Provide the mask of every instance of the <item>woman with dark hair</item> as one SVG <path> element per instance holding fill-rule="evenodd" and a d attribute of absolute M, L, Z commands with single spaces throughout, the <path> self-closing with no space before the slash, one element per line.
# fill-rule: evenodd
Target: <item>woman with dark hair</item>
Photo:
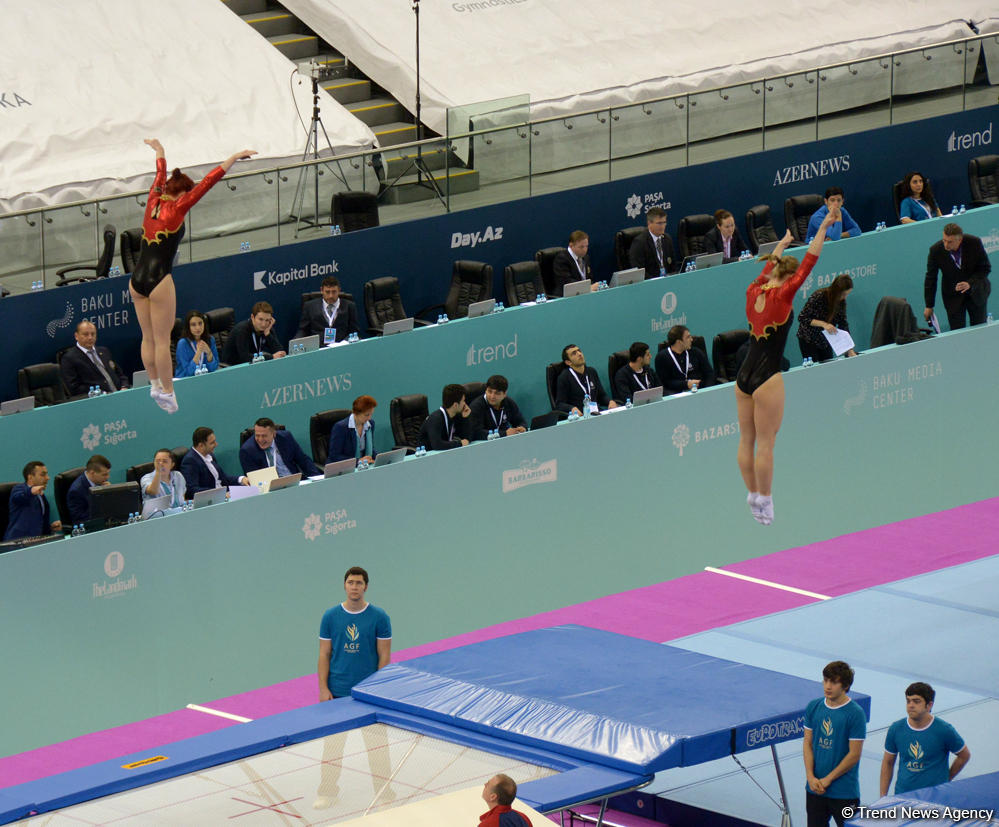
<path fill-rule="evenodd" d="M 225 174 L 237 160 L 250 158 L 256 151 L 246 150 L 235 153 L 206 175 L 197 185 L 177 168 L 167 180 L 165 155 L 161 143 L 155 139 L 144 140 L 156 152 L 156 175 L 149 193 L 142 225 L 143 233 L 138 263 L 132 273 L 129 288 L 142 334 L 141 358 L 150 380 L 150 395 L 158 406 L 170 414 L 179 408 L 173 389 L 170 338 L 176 312 L 176 295 L 171 273 L 174 259 L 183 234 L 185 215 Z"/>
<path fill-rule="evenodd" d="M 219 362 L 215 338 L 209 333 L 207 318 L 203 313 L 197 310 L 191 310 L 186 314 L 183 324 L 183 334 L 177 343 L 175 378 L 193 376 L 201 366 L 211 373 L 218 369 Z"/>
<path fill-rule="evenodd" d="M 336 423 L 332 428 L 329 445 L 327 462 L 334 462 L 348 459 L 373 461 L 377 454 L 374 448 L 373 435 L 375 424 L 371 417 L 377 404 L 376 400 L 368 395 L 361 395 L 353 401 L 351 416 Z"/>
<path fill-rule="evenodd" d="M 835 334 L 841 329 L 849 332 L 846 310 L 846 299 L 853 288 L 852 278 L 846 274 L 840 274 L 829 285 L 814 292 L 807 300 L 798 317 L 799 326 L 797 333 L 798 342 L 802 357 L 820 361 L 831 360 L 835 355 L 831 346 L 823 333 Z M 857 356 L 852 348 L 845 352 L 847 356 Z"/>
<path fill-rule="evenodd" d="M 772 496 L 773 454 L 776 436 L 782 421 L 784 406 L 784 387 L 780 366 L 792 318 L 792 304 L 794 295 L 808 276 L 818 258 L 829 227 L 841 219 L 839 206 L 833 203 L 824 217 L 799 266 L 798 258 L 782 255 L 793 239 L 789 230 L 772 254 L 761 259 L 767 262 L 761 274 L 746 290 L 746 312 L 751 334 L 748 353 L 737 375 L 735 392 L 740 430 L 740 438 L 737 457 L 739 467 L 748 492 L 747 501 L 755 519 L 763 525 L 770 525 L 774 515 Z"/>
<path fill-rule="evenodd" d="M 903 199 L 900 204 L 900 222 L 906 224 L 941 216 L 942 214 L 934 198 L 930 182 L 921 173 L 913 171 L 907 174 L 903 180 L 903 186 L 902 191 Z"/>

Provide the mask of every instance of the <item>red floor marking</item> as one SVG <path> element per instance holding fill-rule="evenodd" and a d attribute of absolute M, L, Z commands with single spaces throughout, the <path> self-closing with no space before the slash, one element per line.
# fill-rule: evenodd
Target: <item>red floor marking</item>
<path fill-rule="evenodd" d="M 301 799 L 304 797 L 299 797 L 283 801 L 270 805 L 255 806 L 255 809 L 229 817 L 231 819 L 239 817 L 263 810 L 272 810 L 276 813 L 302 819 L 303 817 L 294 813 L 286 812 L 276 809 L 278 807 Z M 253 806 L 255 802 L 252 802 L 233 797 L 233 800 Z"/>

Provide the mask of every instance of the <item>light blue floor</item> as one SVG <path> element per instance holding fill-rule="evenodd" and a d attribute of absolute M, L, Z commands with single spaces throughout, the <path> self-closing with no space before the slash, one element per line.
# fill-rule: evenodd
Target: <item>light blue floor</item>
<path fill-rule="evenodd" d="M 973 756 L 961 777 L 999 771 L 999 560 L 997 556 L 673 641 L 670 645 L 817 680 L 817 698 L 822 667 L 833 658 L 846 660 L 856 669 L 855 689 L 872 696 L 872 713 L 860 767 L 861 797 L 866 804 L 877 799 L 885 733 L 889 724 L 905 715 L 904 688 L 913 681 L 925 680 L 938 691 L 933 711 L 953 724 L 966 740 Z M 647 791 L 668 799 L 767 825 L 781 823 L 779 810 L 731 758 L 661 773 Z M 803 824 L 805 783 L 800 740 L 781 745 L 778 750 L 794 823 Z M 776 798 L 779 792 L 769 750 L 758 750 L 738 756 L 757 782 Z"/>

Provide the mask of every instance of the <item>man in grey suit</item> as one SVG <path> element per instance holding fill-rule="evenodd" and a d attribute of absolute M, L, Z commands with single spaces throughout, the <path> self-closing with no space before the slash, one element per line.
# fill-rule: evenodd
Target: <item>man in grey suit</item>
<path fill-rule="evenodd" d="M 324 342 L 326 328 L 335 328 L 335 341 L 340 342 L 353 333 L 359 333 L 357 309 L 353 302 L 340 295 L 340 283 L 335 276 L 327 276 L 323 281 L 321 287 L 322 297 L 307 302 L 303 305 L 301 318 L 295 338 L 318 334 Z"/>

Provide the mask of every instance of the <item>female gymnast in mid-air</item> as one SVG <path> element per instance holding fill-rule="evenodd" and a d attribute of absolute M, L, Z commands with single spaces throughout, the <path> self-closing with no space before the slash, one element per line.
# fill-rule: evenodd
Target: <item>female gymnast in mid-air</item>
<path fill-rule="evenodd" d="M 176 412 L 178 405 L 173 388 L 173 370 L 170 352 L 170 337 L 176 314 L 176 294 L 171 272 L 175 255 L 184 232 L 184 221 L 187 213 L 225 174 L 237 160 L 248 158 L 257 153 L 251 149 L 235 153 L 206 175 L 197 185 L 177 168 L 167 180 L 164 150 L 158 139 L 146 139 L 145 143 L 156 152 L 156 175 L 149 193 L 142 226 L 143 231 L 139 260 L 131 276 L 129 287 L 142 335 L 141 358 L 150 380 L 150 395 L 158 406 L 169 413 Z"/>
<path fill-rule="evenodd" d="M 795 294 L 811 271 L 821 251 L 828 227 L 840 218 L 839 208 L 831 208 L 809 246 L 803 261 L 782 254 L 793 239 L 789 230 L 770 256 L 765 258 L 767 263 L 760 275 L 747 289 L 746 311 L 751 333 L 749 352 L 737 375 L 735 391 L 740 429 L 738 464 L 748 491 L 747 501 L 754 517 L 761 524 L 768 525 L 773 521 L 774 511 L 771 493 L 774 444 L 783 416 L 785 394 L 781 370 L 781 361 L 792 320 L 792 302 Z"/>

